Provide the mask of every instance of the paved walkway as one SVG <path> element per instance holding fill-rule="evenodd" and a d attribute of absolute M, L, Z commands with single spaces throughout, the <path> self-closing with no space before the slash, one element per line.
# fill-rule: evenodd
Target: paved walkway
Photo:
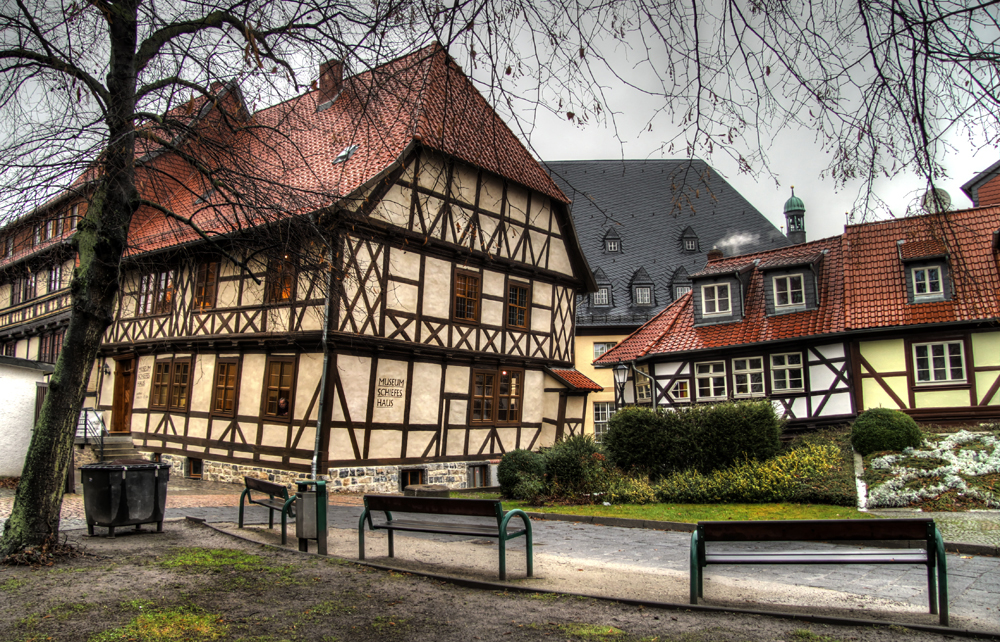
<path fill-rule="evenodd" d="M 595 525 L 570 521 L 534 520 L 536 555 L 567 563 L 642 573 L 688 573 L 690 534 L 683 532 Z M 919 566 L 758 566 L 710 567 L 708 577 L 728 578 L 734 582 L 751 581 L 810 587 L 926 608 L 926 570 Z M 948 571 L 951 611 L 957 621 L 975 622 L 975 630 L 1000 631 L 1000 558 L 980 555 L 948 554 Z M 190 516 L 214 523 L 236 522 L 241 486 L 187 480 L 170 480 L 167 518 Z M 1000 546 L 1000 512 L 926 513 L 937 520 L 948 542 Z M 343 536 L 356 531 L 361 510 L 361 497 L 354 495 L 332 495 L 328 526 Z M 84 528 L 82 495 L 68 495 L 64 501 L 63 529 Z M 267 509 L 253 506 L 246 509 L 247 524 L 267 523 Z M 0 490 L 0 528 L 12 504 L 12 492 Z M 579 592 L 600 593 L 601 586 L 576 587 Z M 878 511 L 887 515 L 904 516 L 900 511 Z M 431 540 L 452 539 L 433 535 L 420 537 Z"/>

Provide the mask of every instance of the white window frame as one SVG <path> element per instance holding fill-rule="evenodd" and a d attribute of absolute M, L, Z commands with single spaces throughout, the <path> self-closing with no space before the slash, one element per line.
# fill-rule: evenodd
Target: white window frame
<path fill-rule="evenodd" d="M 732 316 L 731 293 L 730 283 L 715 283 L 701 286 L 702 294 L 702 316 L 706 317 L 717 316 Z M 716 310 L 709 312 L 708 310 L 710 300 Z M 720 288 L 725 288 L 725 298 L 720 295 Z M 724 300 L 726 308 L 722 310 L 719 305 Z M 710 289 L 712 293 L 711 299 L 708 295 Z"/>
<path fill-rule="evenodd" d="M 599 287 L 597 291 L 593 295 L 593 305 L 598 306 L 605 306 L 610 305 L 610 289 L 607 287 Z"/>
<path fill-rule="evenodd" d="M 763 357 L 745 357 L 732 359 L 732 366 L 734 385 L 733 396 L 742 398 L 761 397 L 765 395 Z M 758 381 L 752 380 L 755 374 L 759 375 Z M 741 393 L 741 387 L 745 387 L 746 391 Z M 742 362 L 743 367 L 737 367 Z M 755 366 L 752 362 L 756 362 Z"/>
<path fill-rule="evenodd" d="M 805 289 L 804 285 L 805 281 L 804 274 L 798 273 L 772 277 L 773 301 L 776 309 L 781 309 L 800 308 L 806 306 Z M 779 297 L 779 282 L 784 282 L 783 292 L 788 298 L 788 303 L 779 303 Z M 792 288 L 792 279 L 799 278 L 799 288 Z M 798 294 L 800 299 L 797 303 L 795 300 L 795 294 Z"/>
<path fill-rule="evenodd" d="M 635 301 L 636 305 L 651 305 L 651 292 L 652 288 L 647 286 L 637 286 L 635 289 Z"/>
<path fill-rule="evenodd" d="M 962 340 L 919 343 L 912 344 L 913 356 L 913 374 L 915 386 L 929 386 L 947 384 L 965 384 L 968 379 L 965 361 L 964 344 Z M 921 360 L 926 362 L 926 370 L 930 378 L 921 380 Z M 945 359 L 944 364 L 940 369 L 934 366 L 934 359 Z M 935 347 L 941 349 L 941 355 L 933 354 Z M 952 359 L 958 358 L 958 366 L 953 365 Z M 955 376 L 954 369 L 960 368 L 959 376 Z M 944 376 L 940 378 L 936 374 L 943 370 Z M 921 350 L 925 351 L 924 356 L 920 356 Z"/>
<path fill-rule="evenodd" d="M 697 239 L 684 239 L 684 249 L 689 252 L 697 251 Z"/>
<path fill-rule="evenodd" d="M 619 252 L 619 241 L 616 239 L 606 239 L 605 243 L 607 252 L 615 253 Z"/>
<path fill-rule="evenodd" d="M 634 367 L 640 374 L 633 373 L 636 399 L 636 403 L 644 402 L 652 400 L 652 381 L 646 377 L 650 375 L 648 365 L 643 365 Z"/>
<path fill-rule="evenodd" d="M 914 267 L 910 270 L 913 293 L 914 300 L 931 299 L 939 299 L 943 297 L 944 293 L 944 279 L 943 268 L 938 265 L 929 266 Z M 937 286 L 937 290 L 932 290 L 931 286 L 934 281 L 930 278 L 929 271 L 937 271 L 937 277 L 936 282 Z M 918 287 L 922 284 L 925 288 L 925 292 L 918 292 Z M 918 273 L 924 273 L 922 278 L 918 278 Z"/>
<path fill-rule="evenodd" d="M 594 360 L 598 359 L 615 346 L 618 344 L 615 342 L 596 342 L 593 344 L 594 352 Z"/>
<path fill-rule="evenodd" d="M 695 385 L 698 400 L 722 400 L 727 399 L 728 383 L 726 373 L 726 366 L 725 361 L 713 361 L 711 362 L 703 362 L 695 364 Z M 710 395 L 702 395 L 702 380 L 708 380 Z M 721 380 L 721 394 L 717 394 L 719 389 L 716 383 L 713 379 Z M 711 369 L 706 372 L 702 372 L 703 365 Z M 717 366 L 722 369 L 716 369 Z"/>
<path fill-rule="evenodd" d="M 679 298 L 688 292 L 692 290 L 692 286 L 675 286 L 674 291 L 674 298 L 675 300 Z"/>
<path fill-rule="evenodd" d="M 601 443 L 604 435 L 607 430 L 607 425 L 611 418 L 615 413 L 615 402 L 608 402 L 594 401 L 594 436 L 596 443 Z"/>
<path fill-rule="evenodd" d="M 772 389 L 772 395 L 779 393 L 796 392 L 803 392 L 805 383 L 804 377 L 805 371 L 805 366 L 802 353 L 798 352 L 774 354 L 770 355 L 770 362 Z M 800 387 L 792 387 L 787 385 L 794 377 L 790 376 L 789 372 L 798 370 L 798 379 L 800 383 Z M 789 363 L 788 357 L 798 357 L 798 364 Z M 775 360 L 781 359 L 780 363 Z M 779 386 L 779 376 L 781 377 Z"/>
<path fill-rule="evenodd" d="M 668 390 L 667 395 L 676 403 L 690 403 L 691 399 L 691 387 L 690 382 L 687 378 L 676 380 Z M 682 395 L 678 389 L 681 387 L 685 388 Z"/>

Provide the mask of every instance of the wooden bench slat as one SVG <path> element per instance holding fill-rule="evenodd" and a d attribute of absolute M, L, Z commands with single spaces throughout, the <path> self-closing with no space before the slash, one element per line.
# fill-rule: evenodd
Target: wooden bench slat
<path fill-rule="evenodd" d="M 388 529 L 447 534 L 485 536 L 499 538 L 498 528 L 494 525 L 428 522 L 413 520 L 404 520 L 394 519 L 390 522 L 373 522 L 374 529 Z M 525 532 L 524 528 L 518 528 L 508 525 L 507 531 L 508 537 Z"/>
<path fill-rule="evenodd" d="M 859 553 L 833 556 L 821 555 L 803 555 L 779 553 L 765 553 L 763 554 L 710 554 L 706 556 L 706 564 L 849 564 L 927 564 L 927 554 L 919 553 L 873 554 Z"/>
<path fill-rule="evenodd" d="M 366 506 L 372 511 L 408 512 L 427 514 L 456 515 L 486 517 L 496 517 L 498 500 L 441 498 L 427 497 L 411 497 L 391 495 L 365 495 Z"/>
<path fill-rule="evenodd" d="M 720 521 L 698 522 L 705 541 L 790 541 L 927 540 L 928 526 L 934 524 L 931 518 L 906 519 L 802 520 L 772 521 Z"/>

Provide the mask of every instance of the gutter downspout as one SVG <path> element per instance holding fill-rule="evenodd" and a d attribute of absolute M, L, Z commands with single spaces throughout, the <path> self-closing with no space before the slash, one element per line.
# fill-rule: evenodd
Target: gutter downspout
<path fill-rule="evenodd" d="M 320 383 L 320 389 L 318 401 L 314 446 L 314 451 L 311 464 L 311 473 L 313 481 L 318 479 L 318 471 L 319 455 L 321 444 L 323 419 L 325 412 L 325 404 L 327 373 L 329 362 L 329 355 L 328 332 L 330 319 L 331 299 L 333 295 L 333 249 L 332 245 L 328 248 L 327 255 L 328 265 L 327 290 L 324 308 L 324 322 L 321 342 L 323 351 L 323 360 Z"/>

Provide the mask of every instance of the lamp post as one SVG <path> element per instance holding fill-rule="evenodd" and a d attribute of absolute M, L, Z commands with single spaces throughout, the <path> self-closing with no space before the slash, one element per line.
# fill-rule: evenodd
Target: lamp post
<path fill-rule="evenodd" d="M 624 363 L 620 361 L 614 368 L 613 373 L 616 390 L 615 403 L 615 410 L 619 409 L 624 403 L 624 390 L 628 375 L 629 367 Z"/>

